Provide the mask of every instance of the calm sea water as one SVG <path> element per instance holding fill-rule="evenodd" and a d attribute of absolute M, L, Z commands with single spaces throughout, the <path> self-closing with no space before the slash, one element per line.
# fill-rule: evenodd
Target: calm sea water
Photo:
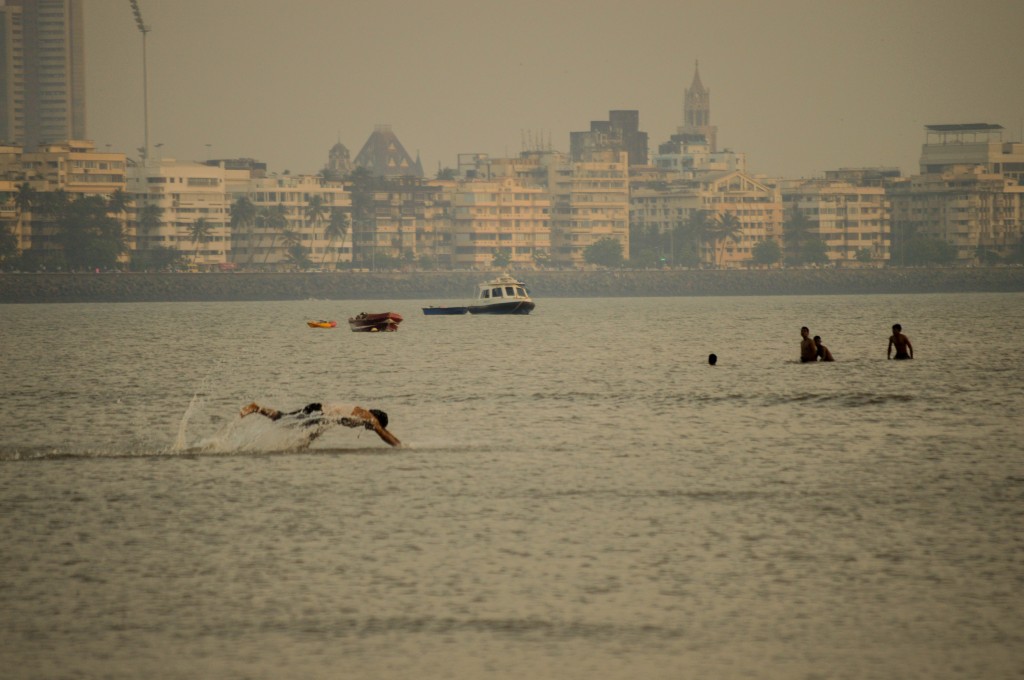
<path fill-rule="evenodd" d="M 1024 294 L 850 297 L 542 299 L 531 317 L 423 317 L 418 307 L 438 301 L 0 305 L 0 665 L 4 678 L 851 678 L 1024 678 L 1024 417 Z M 301 451 L 281 425 L 236 414 L 250 400 L 291 409 L 313 400 L 384 408 L 405 448 L 393 451 L 371 433 L 338 428 Z M 407 317 L 397 334 L 351 334 L 343 320 L 357 312 L 387 309 Z M 807 325 L 833 350 L 834 364 L 797 364 L 800 325 Z M 913 362 L 886 362 L 886 341 L 893 322 L 900 322 L 916 348 Z M 337 330 L 309 329 L 306 318 L 338 318 Z"/>

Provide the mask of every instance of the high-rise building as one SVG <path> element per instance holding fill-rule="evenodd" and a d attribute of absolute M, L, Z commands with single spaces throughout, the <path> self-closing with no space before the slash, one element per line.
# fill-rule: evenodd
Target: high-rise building
<path fill-rule="evenodd" d="M 609 112 L 609 119 L 605 121 L 591 121 L 590 131 L 570 132 L 570 156 L 573 161 L 581 161 L 590 153 L 600 151 L 627 151 L 629 166 L 647 165 L 648 161 L 648 134 L 639 129 L 639 110 L 614 110 Z"/>
<path fill-rule="evenodd" d="M 0 141 L 21 145 L 28 150 L 45 143 L 56 143 L 86 139 L 86 120 L 84 66 L 84 29 L 82 0 L 0 0 Z"/>

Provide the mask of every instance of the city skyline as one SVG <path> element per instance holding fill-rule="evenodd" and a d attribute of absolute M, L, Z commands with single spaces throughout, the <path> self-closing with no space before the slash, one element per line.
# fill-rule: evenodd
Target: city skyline
<path fill-rule="evenodd" d="M 148 35 L 151 145 L 162 144 L 161 153 L 183 160 L 243 156 L 259 158 L 277 172 L 314 173 L 326 164 L 328 149 L 340 140 L 354 155 L 379 123 L 391 125 L 410 153 L 421 157 L 426 175 L 455 165 L 457 153 L 518 154 L 524 139 L 549 139 L 556 150 L 569 151 L 569 132 L 583 130 L 615 108 L 637 110 L 653 150 L 682 124 L 683 95 L 697 62 L 711 97 L 711 123 L 719 129 L 719 147 L 746 153 L 751 173 L 806 178 L 840 166 L 890 166 L 914 174 L 927 124 L 987 121 L 1005 126 L 1007 141 L 1019 139 L 1024 119 L 1024 91 L 1013 83 L 1024 67 L 1024 53 L 1010 48 L 1024 11 L 1018 2 L 981 2 L 966 13 L 958 3 L 861 3 L 856 6 L 791 0 L 765 5 L 649 2 L 633 6 L 602 2 L 587 5 L 528 2 L 494 8 L 457 0 L 405 7 L 337 4 L 310 0 L 291 4 L 229 0 L 163 3 L 140 1 L 141 13 L 152 30 Z M 143 141 L 141 38 L 126 1 L 92 0 L 86 6 L 86 80 L 90 139 L 98 146 L 134 155 Z"/>

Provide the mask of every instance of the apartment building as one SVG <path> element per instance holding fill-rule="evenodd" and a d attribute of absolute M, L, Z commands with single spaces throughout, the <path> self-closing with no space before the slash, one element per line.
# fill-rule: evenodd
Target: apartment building
<path fill-rule="evenodd" d="M 1000 173 L 988 172 L 981 163 L 972 167 L 958 166 L 949 171 L 914 176 L 893 184 L 888 190 L 892 205 L 892 222 L 894 234 L 904 242 L 915 236 L 931 237 L 943 240 L 955 249 L 957 262 L 965 264 L 984 260 L 990 255 L 1008 257 L 1024 238 L 1024 187 L 1015 179 Z"/>
<path fill-rule="evenodd" d="M 196 162 L 181 161 L 171 158 L 162 158 L 129 167 L 127 191 L 134 204 L 130 217 L 131 228 L 137 235 L 137 249 L 141 251 L 164 248 L 177 252 L 188 264 L 201 271 L 217 269 L 230 261 L 232 247 L 224 169 Z"/>
<path fill-rule="evenodd" d="M 701 133 L 676 133 L 666 142 L 659 145 L 658 152 L 653 159 L 653 164 L 658 168 L 678 173 L 680 177 L 690 179 L 695 178 L 702 173 L 715 172 L 746 172 L 746 155 L 729 150 L 712 151 L 711 145 Z"/>
<path fill-rule="evenodd" d="M 611 238 L 620 242 L 624 257 L 629 253 L 629 186 L 628 155 L 625 151 L 595 151 L 584 155 L 582 160 L 555 163 L 548 167 L 547 189 L 551 202 L 551 259 L 555 265 L 579 268 L 585 265 L 584 253 L 587 247 L 605 238 Z"/>
<path fill-rule="evenodd" d="M 367 182 L 355 181 L 349 185 L 353 198 L 353 234 L 356 264 L 363 268 L 378 268 L 383 263 L 390 265 L 400 262 L 405 266 L 422 258 L 429 258 L 429 267 L 441 262 L 451 262 L 451 238 L 447 228 L 449 198 L 446 188 L 451 186 L 449 182 L 428 182 L 413 176 L 389 178 L 375 178 Z"/>
<path fill-rule="evenodd" d="M 353 255 L 351 216 L 351 199 L 349 193 L 340 183 L 327 182 L 317 175 L 262 175 L 245 177 L 245 169 L 229 170 L 229 206 L 245 196 L 254 208 L 252 218 L 245 224 L 236 224 L 234 231 L 235 251 L 231 259 L 235 266 L 276 271 L 289 269 L 334 268 L 339 264 L 352 262 Z"/>
<path fill-rule="evenodd" d="M 783 217 L 782 195 L 778 188 L 739 172 L 726 173 L 704 173 L 699 180 L 682 180 L 651 186 L 637 183 L 632 190 L 630 200 L 630 220 L 663 234 L 671 234 L 683 225 L 690 226 L 698 211 L 703 211 L 707 222 L 701 233 L 697 235 L 700 266 L 728 268 L 746 267 L 752 262 L 754 248 L 759 242 L 770 239 L 778 241 L 781 245 Z M 734 222 L 733 234 L 727 237 L 716 236 L 715 221 L 726 215 Z"/>
<path fill-rule="evenodd" d="M 926 125 L 926 142 L 923 146 L 919 163 L 921 175 L 933 175 L 948 172 L 963 172 L 972 167 L 980 166 L 988 174 L 1000 174 L 1015 181 L 1019 184 L 1024 184 L 1024 142 L 1004 142 L 1002 138 L 1004 129 L 1002 125 L 983 123 Z"/>
<path fill-rule="evenodd" d="M 882 266 L 890 260 L 891 205 L 883 186 L 861 186 L 841 180 L 827 179 L 799 180 L 783 183 L 783 198 L 787 209 L 799 210 L 810 224 L 809 234 L 817 237 L 823 242 L 829 262 L 838 266 Z"/>
<path fill-rule="evenodd" d="M 82 0 L 6 0 L 0 3 L 0 140 L 34 149 L 38 144 L 86 138 L 86 118 L 84 64 L 84 28 Z"/>
<path fill-rule="evenodd" d="M 93 142 L 86 140 L 73 140 L 57 143 L 43 144 L 21 152 L 19 164 L 25 180 L 35 184 L 42 191 L 64 190 L 74 198 L 87 195 L 101 195 L 108 196 L 119 190 L 125 190 L 127 161 L 125 153 L 98 152 Z"/>
<path fill-rule="evenodd" d="M 726 214 L 735 219 L 737 228 L 732 237 L 703 239 L 701 256 L 703 262 L 724 268 L 737 268 L 749 265 L 753 256 L 753 249 L 759 242 L 770 239 L 782 242 L 783 204 L 781 191 L 776 186 L 760 181 L 740 171 L 717 176 L 710 176 L 698 182 L 702 207 L 713 219 L 722 219 Z"/>
<path fill-rule="evenodd" d="M 510 257 L 511 266 L 518 269 L 536 268 L 538 261 L 546 261 L 551 251 L 551 201 L 543 188 L 510 175 L 490 180 L 468 180 L 460 182 L 454 187 L 451 200 L 452 263 L 454 268 L 487 270 L 493 268 L 494 253 L 504 250 Z"/>
<path fill-rule="evenodd" d="M 1 203 L 4 207 L 0 220 L 11 229 L 18 241 L 19 251 L 38 250 L 41 256 L 59 248 L 53 241 L 55 227 L 53 216 L 40 209 L 45 196 L 51 192 L 59 192 L 71 202 L 85 196 L 100 196 L 108 199 L 116 193 L 126 189 L 126 158 L 124 153 L 98 152 L 91 141 L 82 140 L 40 145 L 28 152 L 19 146 L 7 145 L 0 146 L 0 176 L 8 189 L 0 188 Z M 16 197 L 24 184 L 35 193 L 34 204 L 22 210 L 18 207 Z M 126 246 L 130 249 L 135 247 L 134 233 L 125 225 Z M 115 216 L 123 220 L 126 214 Z"/>

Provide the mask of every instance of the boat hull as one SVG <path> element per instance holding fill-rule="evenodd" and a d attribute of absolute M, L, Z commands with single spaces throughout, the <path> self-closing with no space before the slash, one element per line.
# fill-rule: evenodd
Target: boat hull
<path fill-rule="evenodd" d="M 462 315 L 468 313 L 468 307 L 435 307 L 430 307 L 422 308 L 423 314 L 428 315 Z"/>
<path fill-rule="evenodd" d="M 481 305 L 472 305 L 468 307 L 469 313 L 475 314 L 527 315 L 535 308 L 535 303 L 529 300 L 515 300 L 511 301 Z"/>
<path fill-rule="evenodd" d="M 398 325 L 403 319 L 401 315 L 391 312 L 375 314 L 362 313 L 354 317 L 349 318 L 348 321 L 351 330 L 355 332 L 392 332 L 398 330 Z"/>

